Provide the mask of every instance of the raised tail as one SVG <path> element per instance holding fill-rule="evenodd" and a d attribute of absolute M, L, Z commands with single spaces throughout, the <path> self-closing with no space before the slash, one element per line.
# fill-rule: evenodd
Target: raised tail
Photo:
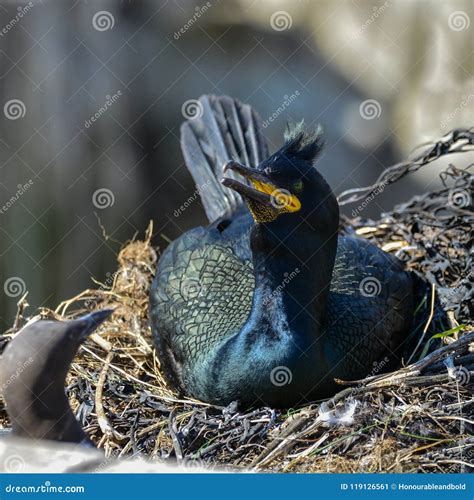
<path fill-rule="evenodd" d="M 245 205 L 240 195 L 233 190 L 225 188 L 221 183 L 223 176 L 222 167 L 228 160 L 235 160 L 255 168 L 259 163 L 268 157 L 268 148 L 260 125 L 261 120 L 251 106 L 243 104 L 236 99 L 226 96 L 203 95 L 199 99 L 199 105 L 197 115 L 193 118 L 186 121 L 181 128 L 181 145 L 186 164 L 198 188 L 209 222 L 212 222 L 221 217 L 230 215 Z M 227 173 L 226 177 L 231 177 L 233 173 Z"/>

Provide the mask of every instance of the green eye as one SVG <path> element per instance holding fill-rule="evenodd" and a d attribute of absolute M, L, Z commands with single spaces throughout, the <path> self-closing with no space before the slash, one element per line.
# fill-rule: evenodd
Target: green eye
<path fill-rule="evenodd" d="M 301 192 L 303 189 L 303 181 L 300 179 L 294 183 L 292 187 L 295 192 Z"/>

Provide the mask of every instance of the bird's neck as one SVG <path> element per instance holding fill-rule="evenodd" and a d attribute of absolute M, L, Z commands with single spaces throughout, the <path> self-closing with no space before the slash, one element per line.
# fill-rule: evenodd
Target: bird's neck
<path fill-rule="evenodd" d="M 48 352 L 32 352 L 30 357 L 37 355 L 38 360 L 35 364 L 27 365 L 18 377 L 3 393 L 12 422 L 12 430 L 14 435 L 33 439 L 44 439 L 77 443 L 86 443 L 88 439 L 81 426 L 74 416 L 64 390 L 66 376 L 70 365 L 79 346 L 70 341 L 65 341 L 59 354 L 56 349 Z M 47 344 L 43 348 L 48 351 Z"/>
<path fill-rule="evenodd" d="M 256 285 L 251 320 L 255 324 L 268 324 L 273 334 L 285 328 L 292 336 L 307 336 L 309 341 L 319 338 L 325 314 L 327 301 L 337 247 L 337 231 L 328 238 L 327 234 L 319 234 L 304 224 L 300 227 L 289 231 L 283 237 L 281 229 L 277 234 L 271 227 L 261 225 L 254 228 L 252 251 Z"/>

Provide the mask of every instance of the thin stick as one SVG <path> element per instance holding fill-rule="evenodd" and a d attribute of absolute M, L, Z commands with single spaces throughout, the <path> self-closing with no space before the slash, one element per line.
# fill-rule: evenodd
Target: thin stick
<path fill-rule="evenodd" d="M 110 423 L 105 413 L 102 400 L 103 400 L 103 390 L 108 370 L 114 355 L 112 351 L 107 354 L 107 356 L 100 374 L 95 393 L 95 402 L 98 424 L 101 430 L 105 436 L 114 438 L 120 441 L 128 438 L 117 431 L 116 431 Z"/>
<path fill-rule="evenodd" d="M 191 399 L 187 400 L 184 400 L 168 397 L 153 393 L 153 396 L 159 399 L 170 402 L 174 403 L 191 404 L 199 405 L 205 407 L 209 407 L 213 405 L 196 400 Z M 150 388 L 150 389 L 155 390 L 156 388 L 155 386 L 146 382 L 142 381 L 135 377 L 131 375 L 122 369 L 112 364 L 111 363 L 110 368 L 116 371 L 124 376 L 130 380 L 134 382 Z M 99 356 L 92 351 L 85 347 L 83 348 L 86 352 L 98 360 L 102 363 L 106 362 Z"/>
<path fill-rule="evenodd" d="M 434 315 L 435 295 L 435 286 L 433 283 L 431 286 L 431 304 L 430 313 L 429 317 L 417 344 L 415 348 L 409 358 L 407 362 L 409 364 L 413 358 L 415 354 L 419 348 L 430 325 Z"/>

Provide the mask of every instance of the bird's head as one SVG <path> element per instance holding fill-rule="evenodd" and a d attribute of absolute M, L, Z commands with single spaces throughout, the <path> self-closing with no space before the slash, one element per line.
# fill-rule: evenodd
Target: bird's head
<path fill-rule="evenodd" d="M 321 130 L 306 131 L 302 122 L 289 127 L 285 135 L 285 144 L 271 156 L 259 164 L 255 169 L 230 160 L 224 167 L 224 173 L 231 172 L 239 175 L 225 176 L 222 182 L 226 186 L 240 193 L 244 198 L 254 219 L 257 224 L 267 224 L 279 219 L 284 219 L 291 223 L 296 223 L 303 220 L 315 227 L 326 225 L 332 228 L 338 225 L 339 214 L 337 201 L 330 187 L 314 165 L 316 157 L 322 148 Z M 248 183 L 239 182 L 238 176 L 244 177 Z"/>
<path fill-rule="evenodd" d="M 62 388 L 67 371 L 79 348 L 86 340 L 92 332 L 112 314 L 113 309 L 102 309 L 69 321 L 38 320 L 27 325 L 10 341 L 0 359 L 0 390 L 2 386 L 2 380 L 9 380 L 12 373 L 17 373 L 18 381 L 9 388 L 10 392 L 15 392 L 24 387 L 28 390 L 32 390 L 25 381 L 39 383 L 40 379 L 46 386 L 52 386 L 56 380 Z"/>

